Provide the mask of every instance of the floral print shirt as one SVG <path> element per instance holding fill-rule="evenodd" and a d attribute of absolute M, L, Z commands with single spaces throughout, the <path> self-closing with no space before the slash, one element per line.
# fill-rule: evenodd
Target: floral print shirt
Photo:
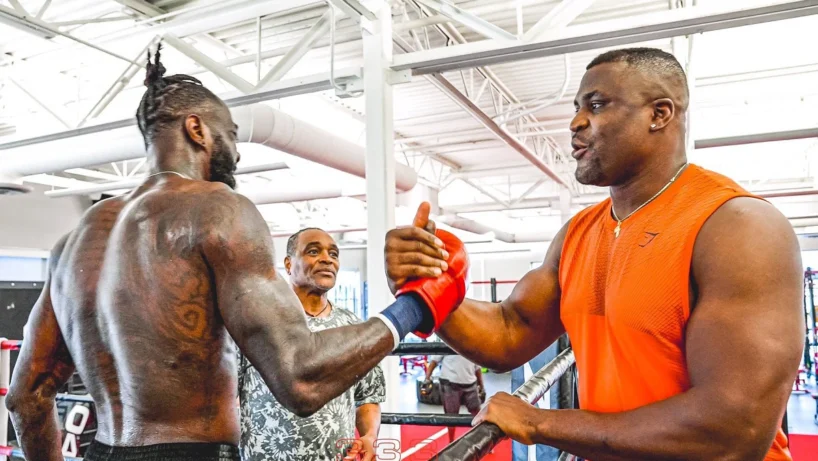
<path fill-rule="evenodd" d="M 255 368 L 240 353 L 239 358 L 239 386 L 241 433 L 240 449 L 243 461 L 334 461 L 342 459 L 354 438 L 357 407 L 364 404 L 381 403 L 385 400 L 385 378 L 380 366 L 373 369 L 354 386 L 308 418 L 301 418 L 290 412 L 278 403 Z M 362 322 L 351 312 L 333 305 L 329 316 L 324 318 L 307 317 L 309 329 L 316 331 Z"/>

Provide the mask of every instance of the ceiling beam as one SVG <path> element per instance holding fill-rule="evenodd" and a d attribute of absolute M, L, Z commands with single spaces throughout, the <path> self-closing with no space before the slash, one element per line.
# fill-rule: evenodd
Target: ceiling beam
<path fill-rule="evenodd" d="M 376 16 L 372 11 L 357 0 L 328 0 L 332 5 L 340 10 L 348 17 L 359 23 L 361 22 L 361 18 L 364 18 L 368 21 L 376 21 Z"/>
<path fill-rule="evenodd" d="M 803 0 L 769 5 L 759 1 L 745 2 L 738 9 L 733 2 L 716 2 L 702 6 L 664 11 L 625 18 L 572 26 L 549 32 L 538 41 L 530 42 L 511 42 L 491 40 L 416 52 L 394 56 L 392 69 L 397 71 L 412 70 L 415 75 L 435 73 L 465 68 L 532 59 L 669 38 L 679 36 L 732 28 L 818 14 L 818 3 L 814 0 Z"/>
<path fill-rule="evenodd" d="M 562 28 L 567 26 L 594 3 L 595 0 L 563 0 L 553 8 L 523 35 L 523 41 L 528 42 L 534 41 L 539 39 L 547 32 L 553 30 Z"/>
<path fill-rule="evenodd" d="M 328 73 L 319 73 L 282 81 L 275 84 L 260 92 L 223 99 L 229 108 L 270 100 L 324 91 L 332 89 Z M 135 126 L 136 122 L 134 116 L 124 119 L 81 128 L 74 129 L 0 144 L 0 151 L 15 148 L 106 131 Z M 335 74 L 336 83 L 344 83 L 362 79 L 362 72 L 360 68 L 346 68 L 337 70 Z"/>
<path fill-rule="evenodd" d="M 64 126 L 69 129 L 74 127 L 70 124 L 46 104 L 38 98 L 13 78 L 9 77 L 8 80 L 30 99 L 40 107 L 51 115 Z"/>
<path fill-rule="evenodd" d="M 500 205 L 507 206 L 508 202 L 497 196 L 497 195 L 483 187 L 477 184 L 473 181 L 467 178 L 461 178 L 462 181 L 470 186 L 479 192 L 487 196 L 493 200 Z"/>
<path fill-rule="evenodd" d="M 280 81 L 312 48 L 317 41 L 325 36 L 330 27 L 332 12 L 328 9 L 299 40 L 276 64 L 258 83 L 257 88 L 263 88 L 273 82 Z"/>
<path fill-rule="evenodd" d="M 255 86 L 245 80 L 218 62 L 214 60 L 183 40 L 171 34 L 164 35 L 164 41 L 218 77 L 231 85 L 242 93 L 247 94 L 251 93 L 255 91 Z"/>
<path fill-rule="evenodd" d="M 158 7 L 143 0 L 114 0 L 119 4 L 120 4 L 145 16 L 149 17 L 153 17 L 161 15 L 166 12 Z"/>
<path fill-rule="evenodd" d="M 501 127 L 467 97 L 463 94 L 450 82 L 446 78 L 439 74 L 431 74 L 427 80 L 451 99 L 459 106 L 473 117 L 502 141 L 525 158 L 558 184 L 566 188 L 570 188 L 568 182 L 564 179 L 555 171 L 540 157 L 519 141 L 510 133 Z"/>
<path fill-rule="evenodd" d="M 36 19 L 42 19 L 42 18 L 47 11 L 50 6 L 51 6 L 52 0 L 46 0 L 43 4 L 39 10 L 36 15 Z"/>
<path fill-rule="evenodd" d="M 9 0 L 10 3 L 16 11 L 24 16 L 29 16 L 29 14 L 25 9 L 20 3 L 19 0 Z"/>
<path fill-rule="evenodd" d="M 101 96 L 98 100 L 92 107 L 83 119 L 77 124 L 77 128 L 84 126 L 88 120 L 98 117 L 108 106 L 123 90 L 141 69 L 141 68 L 133 64 L 128 64 L 121 74 Z M 158 37 L 150 41 L 143 50 L 142 49 L 135 59 L 135 61 L 141 58 L 159 40 Z"/>
<path fill-rule="evenodd" d="M 498 40 L 507 40 L 516 41 L 516 36 L 468 11 L 458 7 L 444 0 L 414 0 L 436 11 L 455 22 L 464 26 L 488 38 Z"/>
<path fill-rule="evenodd" d="M 16 29 L 44 39 L 53 39 L 57 34 L 47 26 L 47 24 L 35 18 L 29 18 L 24 14 L 22 14 L 15 10 L 6 7 L 0 6 L 0 23 Z"/>
<path fill-rule="evenodd" d="M 61 36 L 80 44 L 129 63 L 134 62 L 125 57 L 67 33 L 62 32 L 55 27 L 37 18 L 23 15 L 10 8 L 0 6 L 0 22 L 4 23 L 43 38 L 52 38 L 57 35 Z M 137 65 L 144 67 L 141 63 Z"/>

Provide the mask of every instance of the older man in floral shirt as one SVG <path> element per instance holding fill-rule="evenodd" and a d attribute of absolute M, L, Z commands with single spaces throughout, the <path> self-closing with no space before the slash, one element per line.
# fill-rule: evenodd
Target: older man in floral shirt
<path fill-rule="evenodd" d="M 352 388 L 326 405 L 312 416 L 305 418 L 298 417 L 280 405 L 264 383 L 260 375 L 244 356 L 239 356 L 239 394 L 242 432 L 240 447 L 243 461 L 334 461 L 357 455 L 364 461 L 375 460 L 374 443 L 380 427 L 380 404 L 385 398 L 385 379 L 380 366 L 373 369 Z M 285 265 L 293 290 L 302 302 L 310 329 L 315 331 L 342 326 L 362 321 L 351 312 L 332 305 L 326 295 L 335 285 L 339 262 L 339 249 L 332 237 L 321 229 L 309 228 L 294 234 L 288 241 Z M 356 427 L 360 435 L 354 444 Z"/>

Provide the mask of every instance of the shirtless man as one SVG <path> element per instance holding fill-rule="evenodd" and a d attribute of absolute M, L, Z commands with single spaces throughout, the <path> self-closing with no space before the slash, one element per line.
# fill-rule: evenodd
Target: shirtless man
<path fill-rule="evenodd" d="M 154 63 L 148 63 L 145 93 L 136 116 L 145 140 L 152 174 L 130 194 L 100 202 L 86 213 L 77 228 L 53 249 L 46 285 L 30 316 L 7 401 L 21 446 L 28 461 L 62 461 L 60 435 L 55 413 L 55 394 L 76 369 L 97 405 L 98 432 L 86 455 L 86 460 L 238 460 L 237 368 L 234 340 L 284 408 L 306 417 L 353 385 L 390 353 L 404 335 L 418 329 L 428 333 L 462 300 L 465 265 L 441 264 L 436 272 L 444 276 L 416 286 L 373 319 L 360 324 L 311 333 L 299 301 L 283 278 L 276 273 L 272 240 L 266 223 L 251 201 L 232 191 L 238 154 L 236 147 L 236 127 L 226 105 L 191 76 L 166 76 L 157 51 Z M 453 259 L 464 252 L 456 240 L 446 241 Z M 449 253 L 440 251 L 437 256 L 447 260 Z"/>

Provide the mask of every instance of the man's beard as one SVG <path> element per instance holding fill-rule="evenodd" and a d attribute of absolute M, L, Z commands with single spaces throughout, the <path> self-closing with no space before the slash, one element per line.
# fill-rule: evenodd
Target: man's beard
<path fill-rule="evenodd" d="M 230 151 L 224 142 L 223 138 L 219 135 L 214 135 L 214 148 L 210 164 L 210 181 L 215 182 L 220 182 L 228 185 L 231 189 L 235 189 L 236 185 L 234 174 L 236 170 L 236 163 Z"/>
<path fill-rule="evenodd" d="M 584 185 L 592 185 L 599 186 L 604 180 L 604 174 L 598 158 L 587 158 L 583 163 L 578 163 L 575 175 L 577 182 Z"/>

